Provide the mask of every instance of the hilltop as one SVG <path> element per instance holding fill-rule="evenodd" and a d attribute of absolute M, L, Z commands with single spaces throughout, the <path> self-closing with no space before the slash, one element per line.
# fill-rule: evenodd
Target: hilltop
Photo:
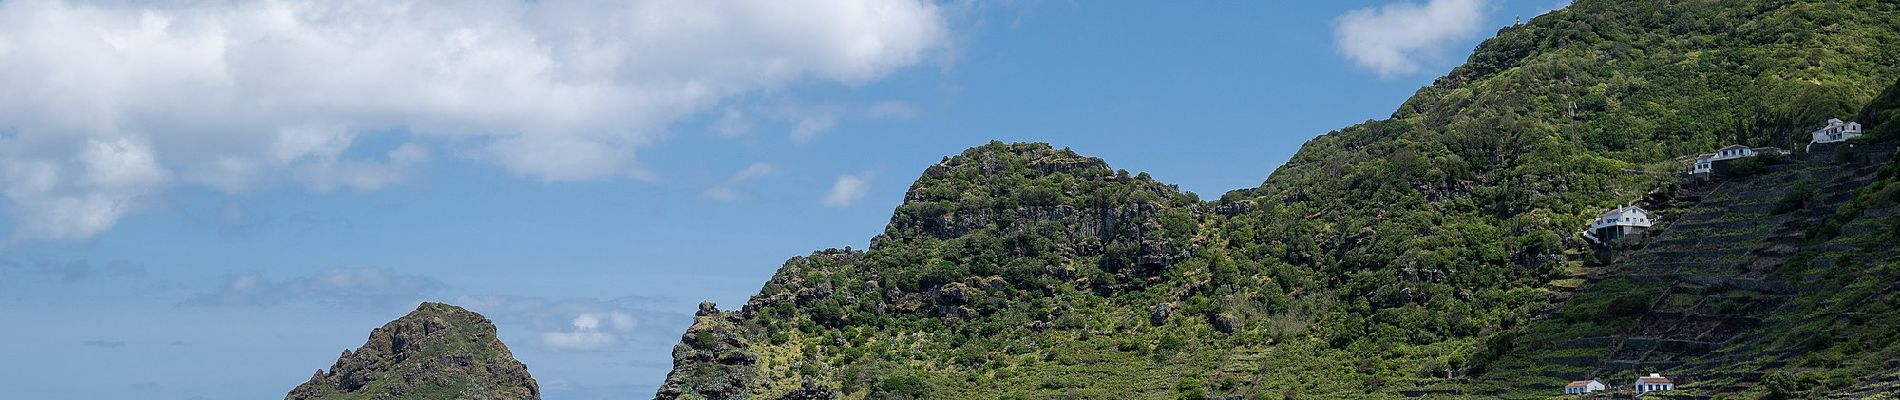
<path fill-rule="evenodd" d="M 328 372 L 319 369 L 307 383 L 298 386 L 286 396 L 286 400 L 353 399 L 539 399 L 539 388 L 523 364 L 513 358 L 507 347 L 497 339 L 495 325 L 484 316 L 455 306 L 438 303 L 422 303 L 416 310 L 372 331 L 365 345 L 353 351 L 345 350 Z"/>

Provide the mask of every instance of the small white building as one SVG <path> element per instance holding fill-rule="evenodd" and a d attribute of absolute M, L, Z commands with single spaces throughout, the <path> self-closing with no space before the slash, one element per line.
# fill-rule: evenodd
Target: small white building
<path fill-rule="evenodd" d="M 1757 147 L 1753 148 L 1742 145 L 1731 145 L 1718 149 L 1714 153 L 1698 155 L 1688 174 L 1692 177 L 1707 179 L 1720 165 L 1729 161 L 1753 157 L 1764 154 L 1789 155 L 1791 152 L 1772 147 Z"/>
<path fill-rule="evenodd" d="M 1709 161 L 1716 162 L 1755 156 L 1758 154 L 1756 150 L 1747 146 L 1739 145 L 1731 145 L 1717 150 L 1717 151 Z"/>
<path fill-rule="evenodd" d="M 1568 384 L 1564 389 L 1564 394 L 1581 394 L 1604 390 L 1608 387 L 1598 380 L 1593 379 L 1584 381 L 1574 381 Z"/>
<path fill-rule="evenodd" d="M 1715 154 L 1704 154 L 1697 156 L 1688 175 L 1697 176 L 1701 176 L 1712 173 Z"/>
<path fill-rule="evenodd" d="M 1651 373 L 1646 376 L 1638 377 L 1635 387 L 1638 394 L 1654 391 L 1663 391 L 1674 390 L 1674 385 L 1671 380 L 1657 373 Z"/>
<path fill-rule="evenodd" d="M 1815 144 L 1829 144 L 1843 142 L 1862 135 L 1862 126 L 1856 122 L 1848 122 L 1837 119 L 1829 119 L 1825 126 L 1811 133 L 1812 139 L 1805 151 L 1812 152 Z"/>
<path fill-rule="evenodd" d="M 1811 143 L 1833 143 L 1845 141 L 1861 135 L 1862 131 L 1861 125 L 1856 122 L 1845 122 L 1839 119 L 1829 119 L 1827 125 L 1818 130 L 1812 132 L 1812 139 Z"/>
<path fill-rule="evenodd" d="M 1599 243 L 1627 238 L 1640 238 L 1652 225 L 1652 221 L 1647 210 L 1635 205 L 1628 205 L 1619 207 L 1604 214 L 1593 222 L 1588 232 L 1588 237 Z"/>

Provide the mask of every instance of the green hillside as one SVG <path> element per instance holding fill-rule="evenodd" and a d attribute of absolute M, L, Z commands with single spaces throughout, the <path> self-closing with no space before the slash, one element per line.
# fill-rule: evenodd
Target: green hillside
<path fill-rule="evenodd" d="M 1894 92 L 1874 101 L 1900 74 L 1900 3 L 1882 1 L 1583 1 L 1502 31 L 1478 47 L 1467 63 L 1416 94 L 1388 119 L 1367 122 L 1314 138 L 1261 186 L 1208 199 L 1047 144 L 990 143 L 927 168 L 869 250 L 829 250 L 791 259 L 738 311 L 703 310 L 683 339 L 660 398 L 1108 398 L 1384 398 L 1428 394 L 1546 396 L 1572 376 L 1656 367 L 1645 358 L 1622 369 L 1601 366 L 1625 342 L 1562 348 L 1560 340 L 1633 336 L 1657 312 L 1731 300 L 1762 310 L 1725 310 L 1754 320 L 1726 326 L 1733 341 L 1669 361 L 1715 373 L 1699 387 L 1767 395 L 1872 388 L 1874 376 L 1900 377 L 1870 357 L 1893 343 L 1872 334 L 1790 347 L 1786 341 L 1821 315 L 1852 317 L 1840 308 L 1881 304 L 1893 276 L 1810 261 L 1892 248 L 1855 224 L 1883 210 L 1880 171 L 1814 160 L 1764 167 L 1764 174 L 1737 181 L 1751 196 L 1692 198 L 1696 188 L 1671 188 L 1688 157 L 1731 143 L 1799 149 L 1809 128 L 1831 117 L 1878 119 L 1891 114 Z M 1680 216 L 1655 242 L 1708 235 L 1729 241 L 1706 245 L 1745 256 L 1759 244 L 1782 244 L 1776 266 L 1734 273 L 1773 276 L 1791 288 L 1727 294 L 1680 285 L 1686 277 L 1627 283 L 1641 253 L 1599 264 L 1576 232 L 1603 210 L 1647 197 Z M 1795 182 L 1807 182 L 1821 200 L 1800 199 L 1784 214 L 1731 213 L 1730 207 L 1776 207 Z M 1752 218 L 1783 231 L 1730 230 L 1721 218 Z M 1864 186 L 1867 199 L 1824 197 Z M 1680 229 L 1693 221 L 1723 228 L 1696 233 Z M 1815 363 L 1802 359 L 1832 350 L 1844 355 Z M 1708 264 L 1729 268 L 1736 259 L 1716 258 Z"/>

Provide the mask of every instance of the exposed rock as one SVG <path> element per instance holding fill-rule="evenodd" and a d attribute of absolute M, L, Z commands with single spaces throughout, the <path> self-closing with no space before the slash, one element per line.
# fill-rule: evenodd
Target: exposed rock
<path fill-rule="evenodd" d="M 809 305 L 830 297 L 834 294 L 832 286 L 828 283 L 821 282 L 814 286 L 801 288 L 797 290 L 795 297 L 795 302 L 800 305 Z"/>
<path fill-rule="evenodd" d="M 1149 308 L 1151 325 L 1161 325 L 1166 324 L 1172 312 L 1172 304 L 1168 303 L 1160 303 Z"/>
<path fill-rule="evenodd" d="M 754 396 L 750 385 L 757 375 L 757 355 L 748 350 L 750 346 L 722 312 L 696 316 L 695 322 L 682 336 L 681 342 L 673 348 L 674 367 L 656 394 L 656 399 L 734 399 Z"/>
<path fill-rule="evenodd" d="M 836 400 L 839 396 L 838 391 L 822 384 L 816 383 L 809 379 L 803 381 L 800 389 L 779 396 L 774 399 L 779 400 Z"/>
<path fill-rule="evenodd" d="M 1232 333 L 1238 329 L 1242 322 L 1235 316 L 1223 313 L 1216 316 L 1212 322 L 1213 327 L 1218 331 L 1224 333 Z"/>
<path fill-rule="evenodd" d="M 484 316 L 447 304 L 423 303 L 413 312 L 372 331 L 366 343 L 355 351 L 345 350 L 328 372 L 319 370 L 309 381 L 295 388 L 286 396 L 286 400 L 360 398 L 387 399 L 424 397 L 451 399 L 539 399 L 538 386 L 523 364 L 513 358 L 507 347 L 497 339 L 495 326 Z"/>
<path fill-rule="evenodd" d="M 1024 328 L 1036 332 L 1042 332 L 1047 330 L 1050 328 L 1050 324 L 1048 322 L 1040 321 L 1031 321 L 1031 322 L 1024 324 Z"/>
<path fill-rule="evenodd" d="M 719 312 L 715 303 L 710 301 L 703 301 L 698 305 L 698 309 L 695 315 L 698 316 L 705 316 L 714 315 Z"/>
<path fill-rule="evenodd" d="M 961 283 L 953 282 L 941 286 L 938 290 L 938 298 L 949 304 L 958 305 L 968 304 L 971 297 L 971 288 Z"/>
<path fill-rule="evenodd" d="M 995 291 L 1000 291 L 1008 289 L 1008 284 L 1007 280 L 999 276 L 990 276 L 980 280 L 980 286 L 986 290 Z"/>
<path fill-rule="evenodd" d="M 1045 267 L 1045 272 L 1054 277 L 1060 280 L 1067 281 L 1075 278 L 1075 268 L 1067 266 L 1049 265 Z"/>

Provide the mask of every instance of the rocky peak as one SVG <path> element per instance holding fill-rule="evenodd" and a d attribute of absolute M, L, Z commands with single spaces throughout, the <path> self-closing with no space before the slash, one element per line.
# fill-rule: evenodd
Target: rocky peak
<path fill-rule="evenodd" d="M 1007 143 L 993 141 L 985 145 L 970 148 L 956 156 L 945 157 L 941 162 L 927 169 L 919 183 L 961 172 L 972 172 L 983 177 L 999 177 L 1023 168 L 1042 174 L 1052 174 L 1059 173 L 1080 176 L 1103 176 L 1115 173 L 1103 159 L 1092 157 L 1082 156 L 1067 148 L 1057 149 L 1046 143 Z"/>
<path fill-rule="evenodd" d="M 361 398 L 522 399 L 539 399 L 538 386 L 521 362 L 514 359 L 506 346 L 497 339 L 495 325 L 486 317 L 459 307 L 438 303 L 423 303 L 413 312 L 372 331 L 365 345 L 353 351 L 345 350 L 329 371 L 318 370 L 310 380 L 292 390 L 286 400 Z"/>
<path fill-rule="evenodd" d="M 736 313 L 720 313 L 712 302 L 702 302 L 700 312 L 672 352 L 674 367 L 656 394 L 656 399 L 711 399 L 750 398 L 755 394 L 751 388 L 758 377 L 758 356 L 750 350 L 750 345 L 733 321 L 740 318 Z"/>

